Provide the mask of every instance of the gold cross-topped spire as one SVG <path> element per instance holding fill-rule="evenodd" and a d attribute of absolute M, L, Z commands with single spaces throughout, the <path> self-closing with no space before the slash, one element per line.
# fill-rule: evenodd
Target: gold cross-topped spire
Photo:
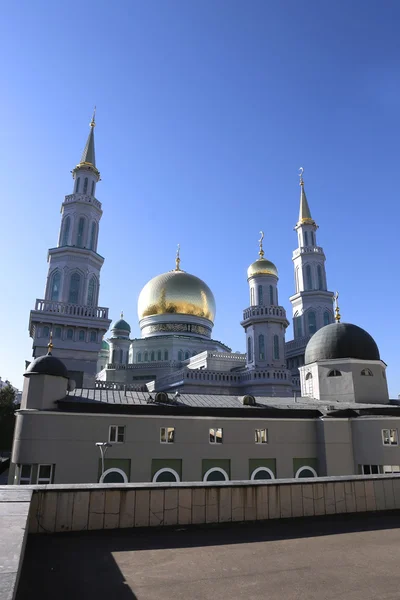
<path fill-rule="evenodd" d="M 50 337 L 48 345 L 48 354 L 52 354 L 53 344 L 52 340 L 53 338 L 53 333 L 51 329 L 50 333 Z"/>
<path fill-rule="evenodd" d="M 304 169 L 305 168 L 301 167 L 300 166 L 299 171 L 300 185 L 303 186 L 304 184 L 303 176 L 304 170 Z"/>
<path fill-rule="evenodd" d="M 333 298 L 334 298 L 335 308 L 335 321 L 338 323 L 340 323 L 341 316 L 340 313 L 338 303 L 339 294 L 338 291 L 336 291 Z"/>
<path fill-rule="evenodd" d="M 178 243 L 177 247 L 176 256 L 175 263 L 176 261 L 176 266 L 175 270 L 178 271 L 180 271 L 180 244 Z"/>
<path fill-rule="evenodd" d="M 259 255 L 262 260 L 264 257 L 263 245 L 264 233 L 263 231 L 260 231 L 261 239 L 260 237 L 259 244 Z"/>
<path fill-rule="evenodd" d="M 94 106 L 94 109 L 92 118 L 90 123 L 90 127 L 95 127 L 96 125 L 95 121 L 96 111 L 96 106 Z"/>

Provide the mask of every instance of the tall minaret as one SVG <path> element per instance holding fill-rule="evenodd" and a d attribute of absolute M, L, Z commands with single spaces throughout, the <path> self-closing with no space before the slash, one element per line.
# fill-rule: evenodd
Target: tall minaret
<path fill-rule="evenodd" d="M 264 235 L 261 231 L 261 238 L 259 244 L 259 258 L 249 266 L 247 273 L 250 295 L 250 307 L 244 310 L 242 324 L 246 334 L 246 358 L 247 368 L 250 373 L 249 381 L 245 385 L 267 395 L 287 395 L 291 388 L 286 366 L 285 349 L 285 331 L 288 325 L 285 309 L 278 304 L 278 272 L 276 266 L 264 257 L 263 242 Z"/>
<path fill-rule="evenodd" d="M 53 333 L 54 347 L 53 354 L 62 359 L 70 372 L 70 377 L 75 380 L 78 387 L 93 386 L 96 372 L 98 353 L 101 348 L 102 339 L 109 326 L 108 309 L 99 307 L 98 302 L 100 283 L 100 272 L 104 259 L 97 251 L 99 224 L 102 214 L 101 204 L 95 197 L 96 185 L 100 179 L 100 174 L 96 166 L 94 137 L 95 115 L 93 113 L 88 138 L 80 162 L 72 171 L 74 182 L 72 194 L 66 196 L 61 207 L 61 222 L 57 247 L 49 249 L 48 254 L 49 269 L 45 288 L 44 299 L 37 299 L 35 307 L 30 314 L 30 334 L 33 339 L 33 357 L 46 354 L 50 333 Z"/>
<path fill-rule="evenodd" d="M 327 285 L 325 265 L 325 255 L 322 247 L 317 245 L 316 233 L 318 226 L 312 218 L 304 187 L 303 172 L 301 167 L 300 172 L 300 205 L 299 218 L 295 227 L 298 237 L 298 247 L 293 253 L 293 257 L 295 280 L 295 293 L 290 299 L 292 305 L 294 336 L 295 340 L 299 338 L 310 336 L 323 326 L 333 322 L 333 292 L 327 291 Z"/>

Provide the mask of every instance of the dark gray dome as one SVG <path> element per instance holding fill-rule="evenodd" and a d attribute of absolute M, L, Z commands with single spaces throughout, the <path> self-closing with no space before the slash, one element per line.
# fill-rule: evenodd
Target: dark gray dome
<path fill-rule="evenodd" d="M 42 374 L 55 376 L 58 377 L 63 377 L 69 380 L 69 376 L 67 368 L 61 360 L 53 356 L 49 352 L 49 354 L 41 356 L 35 359 L 28 367 L 24 375 Z"/>
<path fill-rule="evenodd" d="M 347 323 L 332 323 L 318 330 L 312 337 L 308 343 L 305 352 L 305 364 L 311 363 L 321 360 L 351 358 L 365 360 L 380 360 L 380 356 L 378 347 L 371 335 L 361 328 L 355 325 Z"/>

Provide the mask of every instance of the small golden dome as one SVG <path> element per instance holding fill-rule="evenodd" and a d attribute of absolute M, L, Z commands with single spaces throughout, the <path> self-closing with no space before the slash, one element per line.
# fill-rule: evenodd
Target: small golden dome
<path fill-rule="evenodd" d="M 157 276 L 150 280 L 144 287 L 139 295 L 138 304 L 138 312 L 139 320 L 152 315 L 171 314 L 176 314 L 191 315 L 208 319 L 214 323 L 216 308 L 213 294 L 209 287 L 199 278 L 177 268 L 177 269 Z"/>
<path fill-rule="evenodd" d="M 270 261 L 264 258 L 260 258 L 252 263 L 249 267 L 247 271 L 247 275 L 248 279 L 255 276 L 260 275 L 273 275 L 278 277 L 278 272 L 276 266 Z"/>

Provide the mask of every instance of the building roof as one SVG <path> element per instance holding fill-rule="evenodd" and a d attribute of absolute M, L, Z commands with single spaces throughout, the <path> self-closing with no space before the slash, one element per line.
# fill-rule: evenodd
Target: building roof
<path fill-rule="evenodd" d="M 317 418 L 323 416 L 355 416 L 359 414 L 396 415 L 400 416 L 400 406 L 377 404 L 361 404 L 338 402 L 322 402 L 308 397 L 290 398 L 267 397 L 255 396 L 256 405 L 244 405 L 242 400 L 243 396 L 233 395 L 201 394 L 181 394 L 175 399 L 173 394 L 168 395 L 169 401 L 165 403 L 155 402 L 155 393 L 108 388 L 110 389 L 76 389 L 58 402 L 59 410 L 65 410 L 83 412 L 101 412 L 145 414 L 209 415 L 249 417 L 290 418 Z M 115 384 L 115 388 L 122 387 Z"/>
<path fill-rule="evenodd" d="M 363 329 L 353 324 L 334 322 L 318 330 L 312 337 L 307 345 L 305 353 L 305 364 L 323 360 L 353 358 L 353 359 L 370 360 L 380 360 L 379 350 L 376 343 L 370 334 Z"/>

